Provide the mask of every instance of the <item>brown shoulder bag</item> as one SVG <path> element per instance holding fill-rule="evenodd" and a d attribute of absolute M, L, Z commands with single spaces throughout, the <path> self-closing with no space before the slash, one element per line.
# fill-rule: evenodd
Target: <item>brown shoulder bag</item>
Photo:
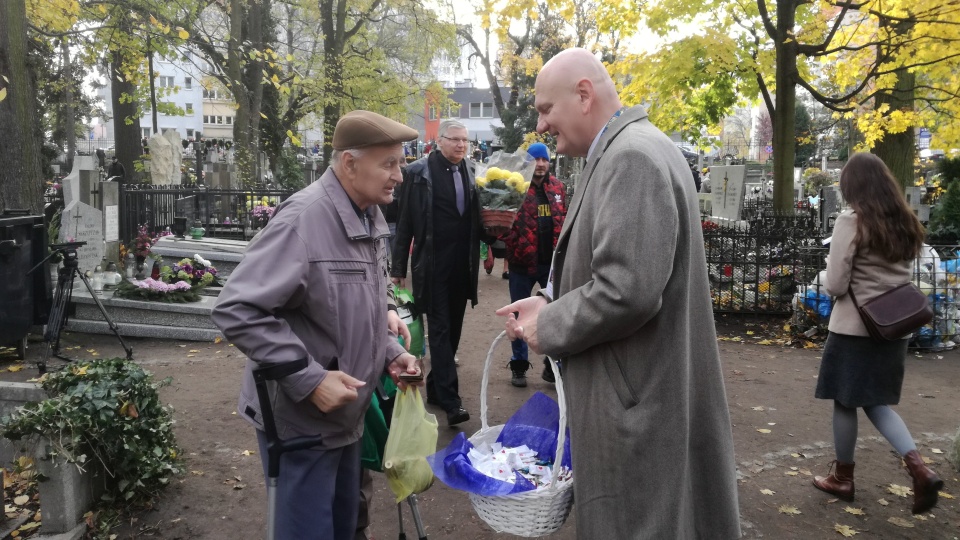
<path fill-rule="evenodd" d="M 848 290 L 851 298 L 860 313 L 861 318 L 871 337 L 879 341 L 895 341 L 903 338 L 917 329 L 930 322 L 933 318 L 934 314 L 927 298 L 912 282 L 898 286 L 862 304 L 858 303 L 851 286 Z"/>

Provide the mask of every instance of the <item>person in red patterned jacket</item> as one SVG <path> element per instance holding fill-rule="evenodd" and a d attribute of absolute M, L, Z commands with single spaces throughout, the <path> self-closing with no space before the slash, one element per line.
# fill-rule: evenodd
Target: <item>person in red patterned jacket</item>
<path fill-rule="evenodd" d="M 535 159 L 536 164 L 529 190 L 510 231 L 500 238 L 506 243 L 506 259 L 509 265 L 509 289 L 512 302 L 529 297 L 535 284 L 546 287 L 551 265 L 552 255 L 566 215 L 566 196 L 563 184 L 549 173 L 550 161 L 548 148 L 543 143 L 534 143 L 528 149 L 528 154 Z M 527 343 L 519 339 L 512 342 L 513 353 L 509 365 L 512 373 L 511 384 L 517 387 L 526 387 L 526 372 L 529 367 Z M 553 373 L 545 359 L 542 378 L 548 382 L 555 382 Z"/>

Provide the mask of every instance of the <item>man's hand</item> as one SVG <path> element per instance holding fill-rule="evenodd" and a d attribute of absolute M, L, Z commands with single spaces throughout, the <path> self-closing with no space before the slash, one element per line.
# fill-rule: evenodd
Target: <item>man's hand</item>
<path fill-rule="evenodd" d="M 508 317 L 505 327 L 508 337 L 512 340 L 523 339 L 535 353 L 541 354 L 537 332 L 537 319 L 540 311 L 547 303 L 546 299 L 537 295 L 518 301 L 497 310 L 495 315 Z"/>
<path fill-rule="evenodd" d="M 396 311 L 392 310 L 388 310 L 387 320 L 388 326 L 388 330 L 393 334 L 402 337 L 405 349 L 409 350 L 410 344 L 412 339 L 409 330 Z"/>
<path fill-rule="evenodd" d="M 416 357 L 408 353 L 402 353 L 387 366 L 387 370 L 393 380 L 401 391 L 405 390 L 408 385 L 423 386 L 424 382 L 422 378 L 418 381 L 412 382 L 402 380 L 398 377 L 402 373 L 406 373 L 411 375 L 422 374 L 422 369 Z"/>
<path fill-rule="evenodd" d="M 397 277 L 391 277 L 391 282 L 395 285 L 400 288 L 405 288 L 405 278 Z"/>
<path fill-rule="evenodd" d="M 352 377 L 344 372 L 333 370 L 328 371 L 327 375 L 309 396 L 310 401 L 323 413 L 329 413 L 357 399 L 358 395 L 357 389 L 366 385 L 366 383 Z"/>

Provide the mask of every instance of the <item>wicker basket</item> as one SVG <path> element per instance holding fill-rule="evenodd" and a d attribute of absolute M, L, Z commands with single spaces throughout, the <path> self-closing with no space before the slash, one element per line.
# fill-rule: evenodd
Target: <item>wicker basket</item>
<path fill-rule="evenodd" d="M 484 227 L 489 228 L 504 228 L 508 229 L 512 228 L 514 222 L 517 214 L 517 210 L 496 210 L 484 208 L 480 210 L 481 221 Z"/>
<path fill-rule="evenodd" d="M 503 496 L 483 496 L 469 493 L 469 497 L 478 516 L 495 530 L 525 537 L 540 537 L 553 533 L 562 526 L 570 512 L 573 502 L 573 477 L 558 481 L 557 477 L 563 457 L 566 429 L 566 410 L 562 380 L 556 363 L 551 359 L 550 363 L 555 376 L 560 416 L 556 453 L 551 484 L 545 488 Z M 487 417 L 487 392 L 490 368 L 494 351 L 505 336 L 504 331 L 492 343 L 484 367 L 481 389 L 481 429 L 468 439 L 475 445 L 495 442 L 504 425 L 489 427 Z"/>

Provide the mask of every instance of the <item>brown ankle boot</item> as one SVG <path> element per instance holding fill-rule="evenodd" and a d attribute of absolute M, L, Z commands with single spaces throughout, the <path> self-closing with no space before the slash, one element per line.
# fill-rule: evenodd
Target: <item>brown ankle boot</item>
<path fill-rule="evenodd" d="M 930 469 L 925 465 L 921 456 L 917 450 L 913 450 L 902 456 L 910 475 L 913 479 L 914 502 L 912 510 L 913 514 L 919 514 L 928 511 L 938 503 L 938 493 L 945 483 Z"/>
<path fill-rule="evenodd" d="M 845 501 L 853 501 L 855 492 L 854 475 L 854 471 L 855 463 L 844 463 L 839 461 L 835 461 L 830 464 L 833 471 L 828 477 L 815 476 L 813 483 L 818 489 L 831 494 Z"/>

